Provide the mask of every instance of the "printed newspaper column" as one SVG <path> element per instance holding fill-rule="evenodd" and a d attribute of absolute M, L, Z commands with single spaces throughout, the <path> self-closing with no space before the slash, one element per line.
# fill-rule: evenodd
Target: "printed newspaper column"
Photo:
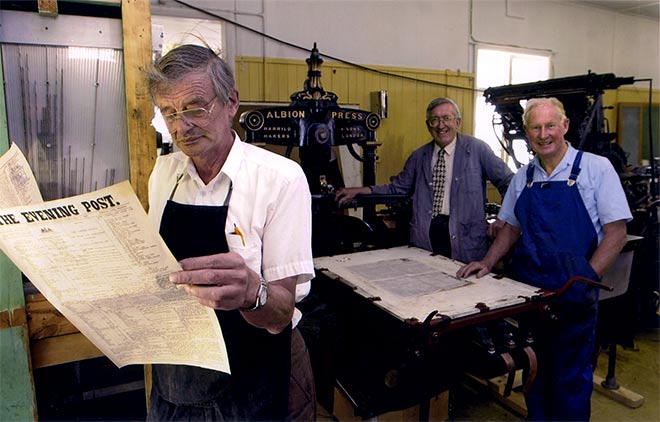
<path fill-rule="evenodd" d="M 165 363 L 193 365 L 230 373 L 226 349 L 220 326 L 213 310 L 202 305 L 168 281 L 168 274 L 182 269 L 150 222 L 130 184 L 126 181 L 97 191 L 68 198 L 13 207 L 4 207 L 8 202 L 0 198 L 0 248 L 55 307 L 116 365 Z M 0 187 L 8 183 L 31 183 L 23 178 L 11 180 L 4 171 L 0 171 Z M 14 151 L 14 169 L 22 166 Z M 22 173 L 33 177 L 29 167 Z M 14 189 L 3 188 L 2 195 Z M 6 160 L 0 159 L 0 170 Z"/>

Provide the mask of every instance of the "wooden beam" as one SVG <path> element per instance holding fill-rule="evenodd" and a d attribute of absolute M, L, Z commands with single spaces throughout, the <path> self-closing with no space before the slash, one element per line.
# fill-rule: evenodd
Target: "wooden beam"
<path fill-rule="evenodd" d="M 60 313 L 41 293 L 26 294 L 26 307 L 29 333 L 31 341 L 39 340 L 50 337 L 55 337 L 79 332 L 79 330 Z"/>
<path fill-rule="evenodd" d="M 145 209 L 148 209 L 148 179 L 154 164 L 157 154 L 155 129 L 150 125 L 154 109 L 149 97 L 143 73 L 148 70 L 152 63 L 150 2 L 145 0 L 121 0 L 122 14 L 123 44 L 125 75 L 127 120 L 130 163 L 130 179 L 132 186 Z"/>
<path fill-rule="evenodd" d="M 150 2 L 145 0 L 121 0 L 126 94 L 126 102 L 130 165 L 131 183 L 144 208 L 148 211 L 148 179 L 156 159 L 157 154 L 155 129 L 150 124 L 153 117 L 154 107 L 149 97 L 143 73 L 152 65 L 152 48 Z M 148 409 L 151 386 L 151 365 L 145 365 L 145 382 L 146 400 Z"/>
<path fill-rule="evenodd" d="M 634 409 L 644 405 L 645 397 L 622 386 L 616 389 L 609 389 L 602 386 L 605 379 L 595 374 L 593 376 L 593 382 L 594 390 L 630 408 Z"/>
<path fill-rule="evenodd" d="M 103 356 L 102 352 L 82 334 L 78 333 L 54 337 L 45 338 L 41 340 L 31 342 L 31 347 L 32 367 L 35 369 L 48 366 L 72 362 Z"/>
<path fill-rule="evenodd" d="M 27 321 L 26 312 L 25 308 L 16 308 L 9 310 L 0 310 L 0 329 L 15 327 L 27 327 Z"/>

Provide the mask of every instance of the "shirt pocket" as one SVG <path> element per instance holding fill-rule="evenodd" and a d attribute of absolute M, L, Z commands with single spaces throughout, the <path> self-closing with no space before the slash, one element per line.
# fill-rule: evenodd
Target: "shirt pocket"
<path fill-rule="evenodd" d="M 241 236 L 237 234 L 226 234 L 227 244 L 231 252 L 237 253 L 242 256 L 249 268 L 255 271 L 259 274 L 261 274 L 261 242 L 258 236 L 252 236 L 244 234 Z"/>

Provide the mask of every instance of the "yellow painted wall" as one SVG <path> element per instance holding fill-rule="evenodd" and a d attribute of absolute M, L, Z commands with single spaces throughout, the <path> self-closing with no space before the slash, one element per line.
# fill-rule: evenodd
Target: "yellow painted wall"
<path fill-rule="evenodd" d="M 604 116 L 609 122 L 611 132 L 618 132 L 618 103 L 639 103 L 648 104 L 649 100 L 649 90 L 644 88 L 628 87 L 623 86 L 615 90 L 606 90 L 603 96 L 603 103 L 606 107 L 611 106 L 614 108 L 605 110 Z M 660 102 L 660 90 L 654 89 L 652 93 L 652 102 L 656 107 Z"/>
<path fill-rule="evenodd" d="M 609 131 L 618 133 L 617 140 L 628 156 L 627 162 L 628 166 L 633 167 L 644 164 L 644 160 L 648 160 L 650 155 L 648 116 L 649 92 L 648 88 L 621 87 L 616 90 L 606 91 L 603 100 L 605 106 L 612 106 L 612 108 L 605 111 L 605 117 L 609 123 Z M 621 106 L 625 106 L 630 111 L 630 107 L 639 108 L 639 126 L 637 151 L 629 151 L 634 140 L 629 138 L 624 142 L 624 134 L 630 134 L 631 127 L 624 131 L 620 120 Z M 660 108 L 660 90 L 654 89 L 651 94 L 652 111 L 654 110 L 652 119 L 653 127 L 652 137 L 653 141 L 653 154 L 656 158 L 660 153 L 660 122 L 658 118 L 658 108 Z"/>
<path fill-rule="evenodd" d="M 341 63 L 325 61 L 321 67 L 322 75 L 321 82 L 324 90 L 336 93 L 340 105 L 352 105 L 364 110 L 371 110 L 371 91 L 387 90 L 388 94 L 389 117 L 383 120 L 377 132 L 377 139 L 381 144 L 377 151 L 378 155 L 376 174 L 378 184 L 387 183 L 390 177 L 401 170 L 406 159 L 412 151 L 431 139 L 425 127 L 425 110 L 429 101 L 436 97 L 443 96 L 454 99 L 461 109 L 463 119 L 461 131 L 468 134 L 473 134 L 474 97 L 474 74 L 444 70 L 437 70 L 374 66 L 367 66 L 380 72 L 399 75 L 403 78 L 365 70 Z M 236 60 L 236 79 L 242 102 L 290 103 L 290 94 L 304 89 L 303 85 L 307 77 L 307 63 L 303 60 L 274 59 L 238 56 Z M 648 103 L 648 89 L 624 86 L 617 89 L 604 91 L 603 104 L 614 108 L 604 111 L 611 132 L 617 132 L 617 103 Z M 489 201 L 500 202 L 499 193 L 489 187 Z M 653 102 L 657 104 L 660 99 L 660 90 L 653 90 Z M 468 89 L 446 87 L 441 84 L 463 87 Z"/>
<path fill-rule="evenodd" d="M 444 70 L 431 70 L 391 67 L 368 66 L 379 71 L 403 76 L 414 80 L 373 72 L 340 63 L 325 61 L 321 68 L 323 90 L 336 93 L 339 105 L 353 105 L 364 110 L 371 110 L 371 92 L 383 90 L 388 91 L 388 116 L 377 131 L 377 139 L 382 145 L 378 148 L 377 183 L 387 183 L 390 177 L 400 171 L 411 152 L 431 139 L 424 122 L 426 106 L 433 98 L 442 96 L 452 98 L 460 106 L 463 117 L 462 133 L 473 134 L 474 94 L 474 75 Z M 236 81 L 242 102 L 290 102 L 291 93 L 303 90 L 303 85 L 307 77 L 307 63 L 303 60 L 268 59 L 247 57 L 236 57 Z M 462 88 L 445 87 L 439 84 L 446 84 Z M 434 83 L 419 82 L 415 80 L 429 81 Z"/>

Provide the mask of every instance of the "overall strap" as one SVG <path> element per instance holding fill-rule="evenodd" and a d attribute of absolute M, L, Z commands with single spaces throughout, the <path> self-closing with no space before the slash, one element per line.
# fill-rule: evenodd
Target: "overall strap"
<path fill-rule="evenodd" d="M 183 178 L 184 174 L 185 173 L 180 173 L 177 177 L 175 183 L 175 184 L 168 199 L 169 200 L 171 201 L 178 187 L 178 185 L 181 179 Z"/>
<path fill-rule="evenodd" d="M 577 178 L 581 171 L 580 165 L 581 159 L 583 155 L 583 151 L 578 151 L 571 170 L 571 176 L 570 174 L 568 181 L 567 179 L 567 184 L 568 186 L 572 186 L 576 183 Z"/>
<path fill-rule="evenodd" d="M 223 206 L 228 206 L 230 201 L 231 196 L 233 191 L 233 181 L 230 180 L 230 184 Z"/>
<path fill-rule="evenodd" d="M 526 185 L 529 189 L 532 186 L 533 182 L 533 178 L 535 167 L 533 164 L 530 164 L 527 169 L 526 174 Z"/>

